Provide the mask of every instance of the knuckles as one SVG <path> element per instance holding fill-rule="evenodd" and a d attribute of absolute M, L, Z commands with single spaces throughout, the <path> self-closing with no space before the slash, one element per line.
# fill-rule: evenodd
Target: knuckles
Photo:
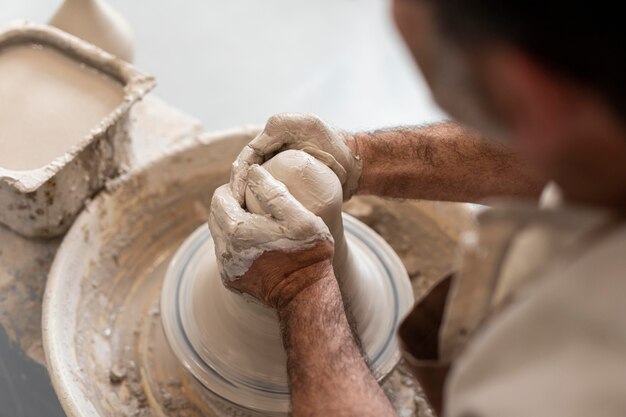
<path fill-rule="evenodd" d="M 266 123 L 265 129 L 265 133 L 271 136 L 279 135 L 288 131 L 291 133 L 297 132 L 301 133 L 312 134 L 316 132 L 324 132 L 328 130 L 328 128 L 324 121 L 317 116 L 312 114 L 300 113 L 280 113 L 270 117 Z"/>

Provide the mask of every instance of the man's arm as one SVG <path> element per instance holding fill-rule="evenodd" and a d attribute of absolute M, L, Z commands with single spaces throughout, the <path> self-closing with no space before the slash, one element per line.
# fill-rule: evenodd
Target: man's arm
<path fill-rule="evenodd" d="M 327 260 L 298 271 L 296 274 L 311 275 L 322 277 L 299 293 L 286 305 L 278 309 L 288 363 L 293 413 L 294 417 L 313 416 L 374 416 L 379 417 L 396 416 L 395 412 L 379 385 L 370 372 L 355 341 L 347 320 L 338 284 L 334 276 L 331 262 Z M 295 277 L 299 281 L 311 281 L 306 277 Z"/>
<path fill-rule="evenodd" d="M 394 416 L 394 410 L 368 369 L 349 326 L 338 284 L 333 271 L 334 242 L 329 230 L 321 218 L 309 211 L 291 195 L 285 185 L 274 178 L 262 167 L 254 165 L 249 168 L 245 179 L 247 189 L 268 214 L 261 215 L 248 212 L 238 203 L 228 184 L 217 188 L 213 196 L 208 224 L 215 243 L 215 254 L 224 283 L 233 290 L 250 295 L 266 305 L 276 309 L 283 329 L 283 338 L 288 358 L 288 370 L 291 382 L 293 415 L 297 417 L 312 416 Z"/>
<path fill-rule="evenodd" d="M 450 122 L 421 127 L 347 135 L 348 146 L 364 161 L 356 194 L 370 194 L 390 197 L 448 201 L 479 202 L 487 198 L 502 197 L 537 198 L 546 182 L 537 172 L 520 158 L 507 144 L 487 139 L 474 132 L 455 123 Z"/>
<path fill-rule="evenodd" d="M 478 202 L 488 198 L 505 197 L 537 198 L 546 182 L 543 178 L 506 144 L 489 140 L 472 131 L 452 122 L 414 128 L 387 130 L 368 133 L 349 134 L 337 131 L 315 116 L 306 114 L 280 114 L 271 117 L 266 124 L 265 129 L 244 148 L 234 163 L 230 184 L 233 195 L 240 204 L 244 203 L 245 176 L 249 167 L 254 164 L 261 164 L 276 153 L 289 149 L 304 150 L 328 165 L 335 173 L 341 182 L 345 201 L 356 193 L 395 197 L 445 201 Z"/>

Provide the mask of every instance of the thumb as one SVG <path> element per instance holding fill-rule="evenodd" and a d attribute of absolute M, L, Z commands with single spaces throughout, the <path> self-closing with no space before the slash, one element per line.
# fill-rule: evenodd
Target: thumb
<path fill-rule="evenodd" d="M 307 214 L 314 215 L 294 198 L 283 183 L 277 180 L 265 169 L 258 165 L 253 165 L 248 172 L 248 189 L 257 200 L 264 211 L 276 219 L 282 221 L 293 219 L 298 219 L 301 221 L 303 216 L 308 217 Z"/>

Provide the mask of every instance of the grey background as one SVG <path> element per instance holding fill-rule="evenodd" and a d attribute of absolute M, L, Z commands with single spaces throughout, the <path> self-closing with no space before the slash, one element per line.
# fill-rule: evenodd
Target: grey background
<path fill-rule="evenodd" d="M 129 21 L 135 32 L 136 66 L 156 76 L 159 84 L 155 92 L 171 104 L 198 118 L 208 130 L 222 129 L 250 123 L 261 124 L 273 113 L 288 111 L 314 112 L 341 129 L 356 130 L 429 122 L 442 119 L 443 115 L 432 102 L 424 84 L 393 26 L 388 0 L 109 0 L 111 4 Z M 48 380 L 46 370 L 25 356 L 0 327 L 0 417 L 60 416 L 62 412 Z M 0 0 L 0 25 L 17 18 L 25 18 L 45 23 L 61 2 L 57 0 Z"/>
<path fill-rule="evenodd" d="M 423 83 L 393 25 L 389 0 L 108 0 L 133 26 L 136 40 L 136 66 L 157 77 L 158 85 L 156 92 L 170 103 L 199 118 L 209 130 L 220 129 L 248 123 L 262 123 L 273 113 L 288 111 L 314 112 L 339 127 L 351 130 L 420 123 L 441 119 L 442 115 L 433 104 Z M 61 3 L 57 0 L 0 0 L 0 23 L 23 17 L 44 23 Z"/>

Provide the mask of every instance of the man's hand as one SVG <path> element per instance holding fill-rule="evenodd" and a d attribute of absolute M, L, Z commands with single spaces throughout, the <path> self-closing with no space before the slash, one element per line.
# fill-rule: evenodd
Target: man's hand
<path fill-rule="evenodd" d="M 293 417 L 341 416 L 396 417 L 395 411 L 370 372 L 354 338 L 347 320 L 340 290 L 332 268 L 333 239 L 323 221 L 305 208 L 289 193 L 285 186 L 258 165 L 252 165 L 244 179 L 248 189 L 267 215 L 250 213 L 244 210 L 227 185 L 217 189 L 212 200 L 209 226 L 214 239 L 219 268 L 226 285 L 232 289 L 249 294 L 269 306 L 276 308 L 281 327 L 291 388 L 292 412 Z"/>
<path fill-rule="evenodd" d="M 316 116 L 305 114 L 281 114 L 270 117 L 263 131 L 244 148 L 237 159 L 233 164 L 230 183 L 232 194 L 239 203 L 243 204 L 246 184 L 245 177 L 250 166 L 254 164 L 261 164 L 280 151 L 294 149 L 305 151 L 330 167 L 339 179 L 342 185 L 345 200 L 349 199 L 356 191 L 361 173 L 362 163 L 349 144 L 353 140 L 350 135 L 341 133 L 328 126 Z"/>
<path fill-rule="evenodd" d="M 230 282 L 230 287 L 241 292 L 251 295 L 265 304 L 280 310 L 288 305 L 290 301 L 304 290 L 324 277 L 331 276 L 334 280 L 332 261 L 334 248 L 330 240 L 317 241 L 311 248 L 291 252 L 277 251 L 265 252 L 255 260 L 249 270 L 241 277 Z"/>
<path fill-rule="evenodd" d="M 267 215 L 246 212 L 235 199 L 227 185 L 218 188 L 214 193 L 209 220 L 209 227 L 213 236 L 218 264 L 223 281 L 229 288 L 246 293 L 272 307 L 282 307 L 303 290 L 314 283 L 330 268 L 332 272 L 333 239 L 327 227 L 322 220 L 304 207 L 291 195 L 283 184 L 275 179 L 263 167 L 252 165 L 246 179 L 248 189 L 256 199 Z"/>

